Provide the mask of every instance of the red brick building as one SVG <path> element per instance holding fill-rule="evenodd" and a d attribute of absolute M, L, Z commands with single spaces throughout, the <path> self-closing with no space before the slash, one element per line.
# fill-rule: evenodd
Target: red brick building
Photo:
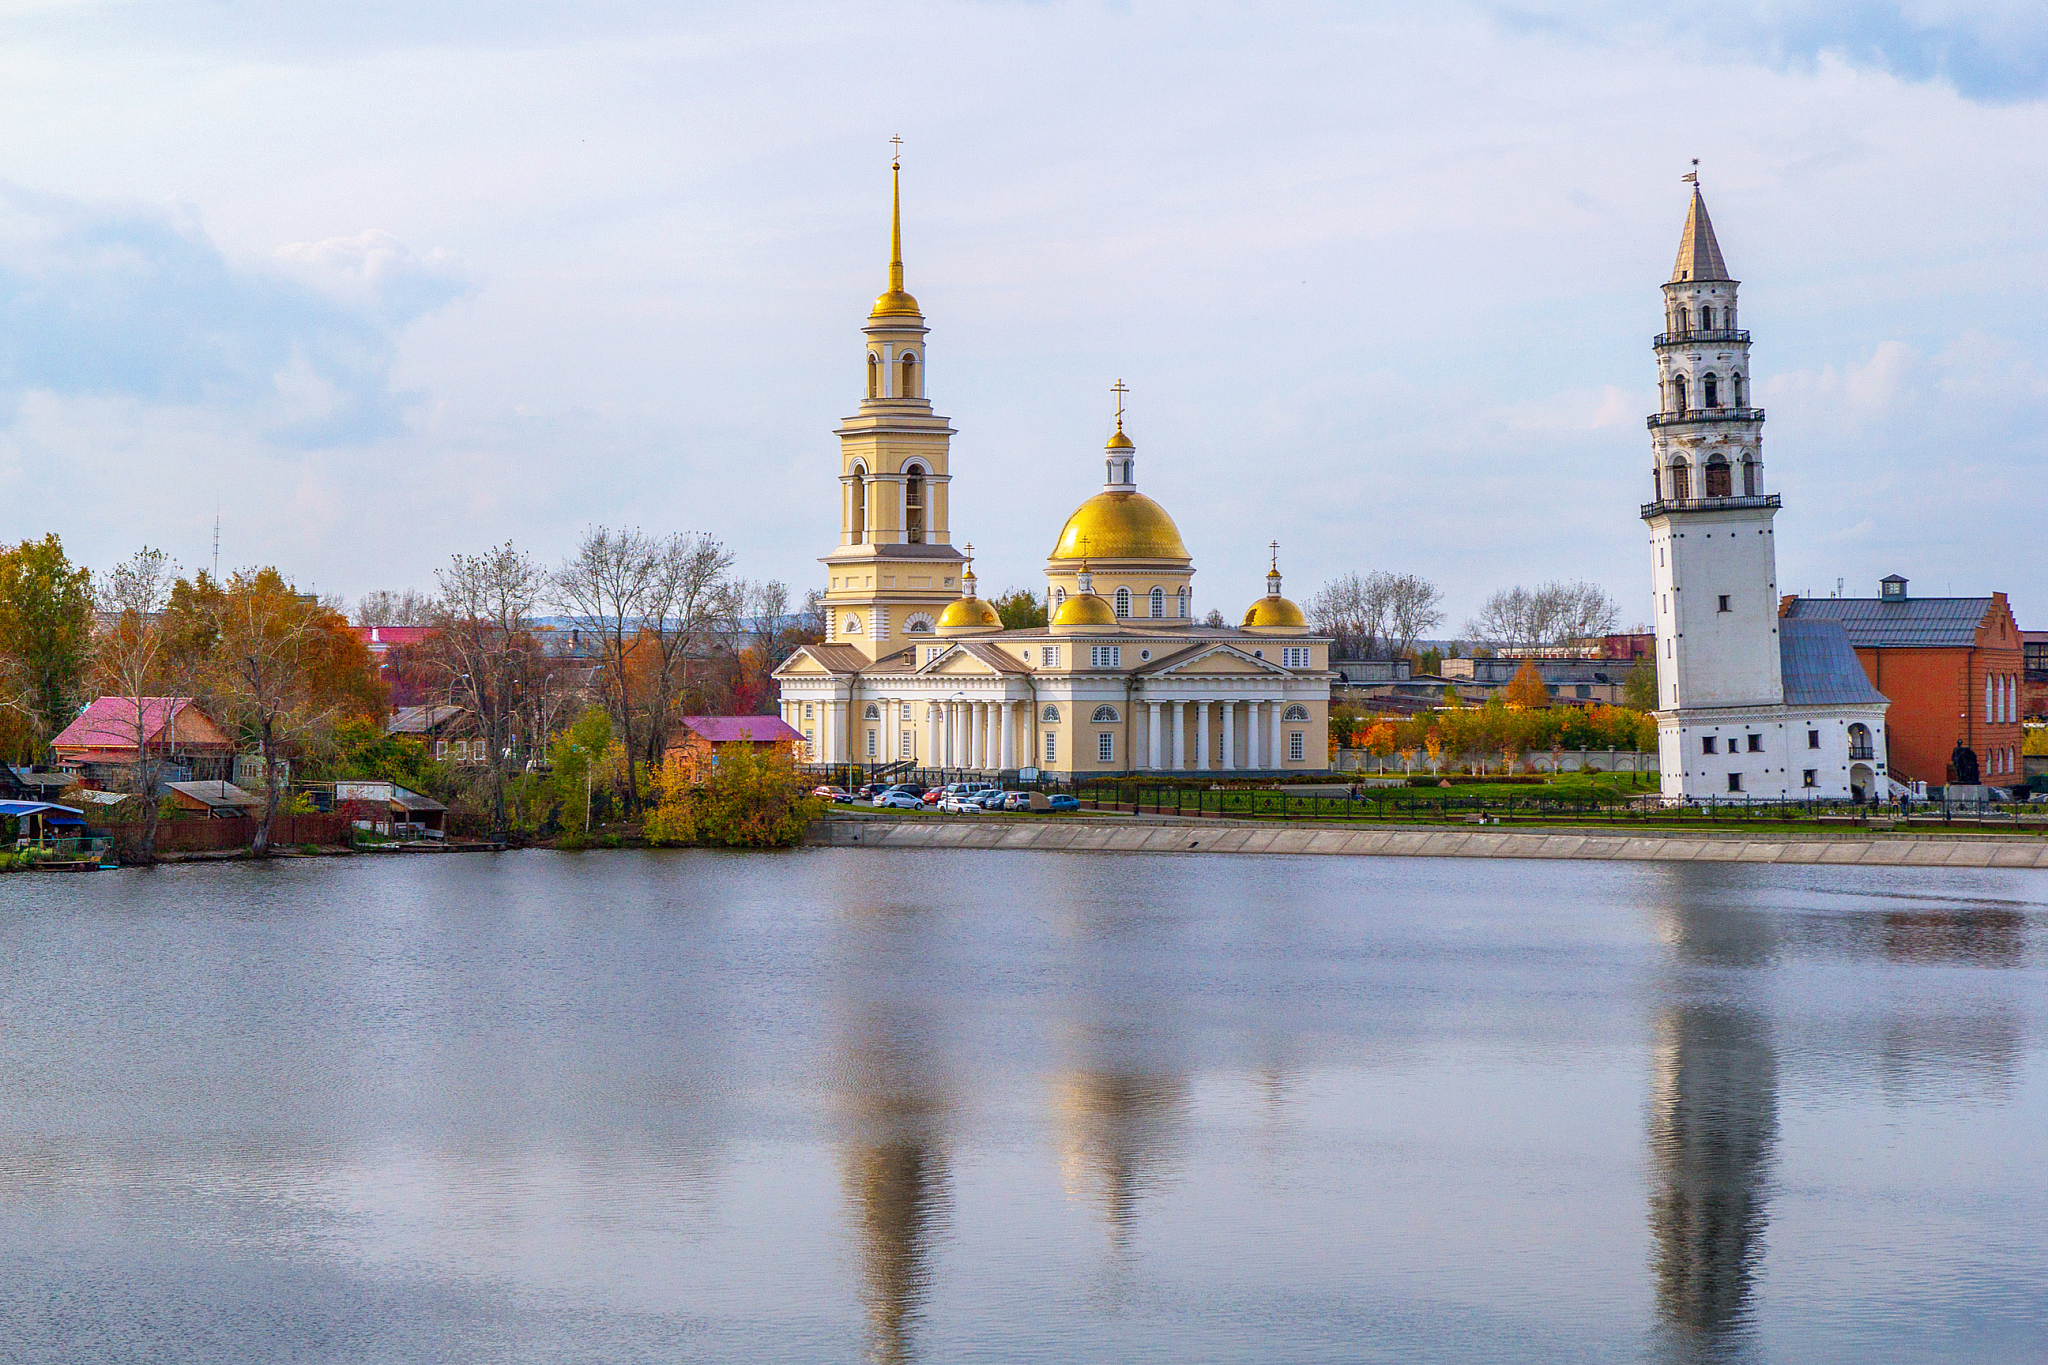
<path fill-rule="evenodd" d="M 2024 720 L 2032 722 L 2048 722 L 2048 631 L 2021 631 L 2024 656 L 2024 678 L 2022 690 L 2022 714 Z"/>
<path fill-rule="evenodd" d="M 1939 787 L 1955 780 L 1951 758 L 1959 745 L 1976 753 L 1983 784 L 2006 785 L 2020 780 L 2025 662 L 2021 635 L 2004 593 L 1968 598 L 1912 598 L 1906 579 L 1893 574 L 1884 579 L 1877 599 L 1786 597 L 1781 602 L 1781 616 L 1840 620 L 1872 685 L 1892 702 L 1885 721 L 1891 773 L 1900 780 L 1920 780 Z"/>

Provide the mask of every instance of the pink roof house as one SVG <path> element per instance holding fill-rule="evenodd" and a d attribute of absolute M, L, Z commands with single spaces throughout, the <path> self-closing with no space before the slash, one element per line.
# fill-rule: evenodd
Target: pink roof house
<path fill-rule="evenodd" d="M 236 749 L 232 737 L 188 697 L 102 697 L 95 700 L 51 742 L 59 766 L 93 779 L 105 776 L 104 769 L 125 769 L 137 761 L 141 744 L 172 762 L 213 767 L 231 763 Z"/>
<path fill-rule="evenodd" d="M 688 716 L 681 718 L 679 730 L 671 736 L 667 749 L 668 758 L 702 762 L 707 757 L 715 767 L 717 751 L 729 746 L 743 744 L 759 749 L 779 748 L 793 756 L 803 738 L 799 732 L 775 716 L 750 715 L 746 716 Z"/>

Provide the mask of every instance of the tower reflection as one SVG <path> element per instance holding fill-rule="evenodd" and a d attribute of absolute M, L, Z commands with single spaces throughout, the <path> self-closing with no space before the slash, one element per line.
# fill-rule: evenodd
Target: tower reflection
<path fill-rule="evenodd" d="M 1749 1323 L 1752 1291 L 1762 1252 L 1768 1174 L 1777 1135 L 1778 1064 L 1768 1017 L 1747 1003 L 1747 973 L 1769 965 L 1774 945 L 1768 916 L 1724 907 L 1720 869 L 1672 868 L 1661 908 L 1681 977 L 1668 988 L 1672 1000 L 1659 1019 L 1648 1136 L 1654 1170 L 1649 1209 L 1658 1310 L 1674 1360 L 1715 1359 L 1738 1347 Z"/>

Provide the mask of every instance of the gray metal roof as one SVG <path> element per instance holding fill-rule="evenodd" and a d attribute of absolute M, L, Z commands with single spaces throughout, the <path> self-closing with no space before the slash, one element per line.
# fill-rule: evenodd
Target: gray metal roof
<path fill-rule="evenodd" d="M 1785 702 L 1790 705 L 1823 705 L 1885 702 L 1885 698 L 1873 687 L 1854 652 L 1842 623 L 1833 620 L 1788 618 L 1780 621 L 1781 672 Z"/>
<path fill-rule="evenodd" d="M 1787 620 L 1820 619 L 1839 621 L 1846 629 L 1850 645 L 1859 648 L 1965 647 L 1975 644 L 1977 631 L 1995 604 L 1991 597 L 1949 598 L 1909 598 L 1894 601 L 1866 598 L 1803 598 L 1795 598 Z"/>

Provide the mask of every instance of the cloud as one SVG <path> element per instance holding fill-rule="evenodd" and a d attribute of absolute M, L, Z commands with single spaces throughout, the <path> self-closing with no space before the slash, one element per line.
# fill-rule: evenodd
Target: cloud
<path fill-rule="evenodd" d="M 248 414 L 285 446 L 319 446 L 369 439 L 395 431 L 409 399 L 392 385 L 396 336 L 407 324 L 470 287 L 455 263 L 439 255 L 421 258 L 385 232 L 284 247 L 273 262 L 232 262 L 195 221 L 148 207 L 84 202 L 0 186 L 0 407 L 14 411 L 31 391 L 66 397 L 127 398 L 153 404 L 210 405 Z"/>
<path fill-rule="evenodd" d="M 1782 0 L 1748 3 L 1731 0 L 1703 0 L 1654 13 L 1633 4 L 1539 3 L 1481 4 L 1508 28 L 1552 32 L 1594 42 L 1629 40 L 1686 44 L 1699 50 L 1743 55 L 1778 68 L 1810 68 L 1830 59 L 1916 81 L 1944 81 L 1969 99 L 1997 103 L 2037 99 L 2048 93 L 2048 11 L 2034 0 Z"/>

